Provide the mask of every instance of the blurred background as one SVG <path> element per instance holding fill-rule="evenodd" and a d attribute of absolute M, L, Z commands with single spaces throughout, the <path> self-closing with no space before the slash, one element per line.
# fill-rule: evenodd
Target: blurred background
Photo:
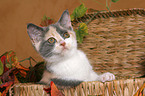
<path fill-rule="evenodd" d="M 103 5 L 97 4 L 99 3 L 94 2 L 95 0 L 1 0 L 0 3 L 0 55 L 1 55 L 7 51 L 13 50 L 14 51 L 15 51 L 19 60 L 22 60 L 31 56 L 32 57 L 37 61 L 39 61 L 43 60 L 39 55 L 34 49 L 31 44 L 29 37 L 28 37 L 26 29 L 27 23 L 33 23 L 37 25 L 40 25 L 42 17 L 45 15 L 49 17 L 54 19 L 56 21 L 58 20 L 62 13 L 65 9 L 68 9 L 70 13 L 71 14 L 75 8 L 81 4 L 81 2 L 83 2 L 87 8 L 92 8 L 98 10 L 107 10 L 105 6 L 105 4 L 106 0 L 97 0 L 98 1 L 102 3 L 103 3 Z M 113 10 L 125 9 L 134 8 L 145 8 L 145 0 L 120 0 L 116 3 L 112 4 L 110 9 Z M 24 66 L 28 66 L 27 62 Z"/>

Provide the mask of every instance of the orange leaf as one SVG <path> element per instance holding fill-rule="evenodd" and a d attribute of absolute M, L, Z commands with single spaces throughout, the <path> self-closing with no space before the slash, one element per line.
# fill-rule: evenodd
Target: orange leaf
<path fill-rule="evenodd" d="M 26 71 L 22 70 L 19 70 L 21 75 L 21 76 L 26 77 L 27 74 Z"/>
<path fill-rule="evenodd" d="M 15 74 L 14 76 L 14 83 L 19 83 L 19 81 L 16 76 Z"/>
<path fill-rule="evenodd" d="M 134 96 L 144 96 L 144 94 L 142 94 L 142 92 L 145 87 L 145 82 L 142 87 L 136 92 Z"/>
<path fill-rule="evenodd" d="M 9 89 L 12 85 L 14 82 L 12 81 L 11 81 L 1 84 L 0 88 L 6 87 L 6 89 L 2 92 L 1 96 L 6 96 L 7 93 Z"/>
<path fill-rule="evenodd" d="M 11 51 L 6 54 L 7 61 L 8 63 L 12 63 L 12 66 L 17 68 L 18 69 L 22 69 L 28 71 L 29 69 L 24 67 L 21 65 L 20 64 L 18 61 L 18 59 L 15 52 Z"/>
<path fill-rule="evenodd" d="M 61 93 L 58 89 L 54 83 L 54 82 L 51 81 L 51 85 L 50 83 L 51 87 L 51 96 L 63 96 L 65 95 Z"/>
<path fill-rule="evenodd" d="M 7 62 L 10 63 L 10 61 L 14 62 L 18 62 L 18 60 L 16 56 L 16 53 L 12 51 L 10 51 L 6 54 L 7 60 Z"/>
<path fill-rule="evenodd" d="M 29 69 L 22 66 L 22 64 L 21 66 L 19 62 L 11 64 L 14 66 L 18 69 L 20 69 L 28 71 Z"/>

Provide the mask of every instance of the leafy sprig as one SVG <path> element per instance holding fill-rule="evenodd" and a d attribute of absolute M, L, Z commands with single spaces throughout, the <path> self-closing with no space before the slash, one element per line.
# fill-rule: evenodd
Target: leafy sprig
<path fill-rule="evenodd" d="M 76 34 L 77 40 L 80 44 L 81 42 L 82 44 L 84 36 L 88 35 L 88 28 L 86 24 L 84 23 L 80 23 L 78 29 L 75 30 Z M 71 21 L 76 20 L 78 19 L 76 18 L 80 18 L 85 15 L 86 12 L 88 8 L 87 9 L 83 3 L 81 5 L 74 9 L 73 13 L 71 15 Z"/>
<path fill-rule="evenodd" d="M 84 16 L 88 8 L 87 9 L 83 3 L 81 5 L 74 9 L 73 13 L 71 15 L 71 21 L 73 21 L 73 20 L 81 17 Z"/>
<path fill-rule="evenodd" d="M 86 24 L 84 23 L 80 23 L 79 27 L 77 27 L 79 28 L 75 30 L 76 34 L 77 40 L 80 44 L 81 42 L 82 44 L 84 36 L 88 35 L 88 28 Z"/>
<path fill-rule="evenodd" d="M 47 26 L 55 22 L 54 21 L 54 20 L 49 17 L 48 17 L 45 15 L 44 15 L 41 21 L 41 22 L 40 26 L 45 27 L 43 26 Z"/>
<path fill-rule="evenodd" d="M 92 16 L 92 18 L 89 18 L 91 19 L 87 22 L 84 22 L 80 23 L 79 27 L 77 27 L 79 28 L 75 30 L 77 39 L 78 42 L 81 43 L 83 42 L 83 38 L 87 35 L 88 35 L 88 31 L 87 24 L 91 21 L 92 21 L 93 18 L 99 13 L 104 11 L 105 10 L 100 10 L 102 11 L 99 11 Z M 80 1 L 82 4 L 76 8 L 74 10 L 72 14 L 71 15 L 71 21 L 75 20 L 79 20 L 77 19 L 80 18 L 84 16 L 88 8 L 86 7 L 85 6 L 82 2 L 83 1 Z M 110 11 L 111 4 L 112 2 L 115 3 L 120 0 L 111 0 L 109 6 L 108 5 L 108 0 L 106 0 L 106 4 L 105 7 L 108 8 L 106 9 Z M 95 2 L 101 5 L 104 5 L 98 1 L 94 0 Z"/>
<path fill-rule="evenodd" d="M 1 89 L 0 93 L 2 96 L 6 96 L 7 93 L 9 88 L 16 82 L 18 82 L 18 78 L 16 76 L 18 73 L 22 76 L 20 77 L 24 77 L 25 78 L 27 73 L 25 72 L 28 71 L 29 71 L 29 69 L 24 67 L 25 66 L 23 66 L 18 62 L 18 58 L 16 56 L 15 52 L 11 51 L 7 52 L 0 56 L 0 91 Z M 1 90 L 4 89 L 6 90 Z"/>

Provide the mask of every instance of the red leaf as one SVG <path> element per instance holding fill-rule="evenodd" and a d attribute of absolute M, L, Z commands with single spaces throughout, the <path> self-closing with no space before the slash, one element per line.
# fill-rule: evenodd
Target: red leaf
<path fill-rule="evenodd" d="M 46 91 L 46 93 L 50 94 L 51 90 L 51 88 L 44 88 L 44 91 Z"/>
<path fill-rule="evenodd" d="M 0 88 L 7 87 L 11 84 L 13 83 L 13 81 L 9 81 L 9 82 L 2 83 L 0 86 Z"/>
<path fill-rule="evenodd" d="M 44 16 L 41 22 L 40 26 L 42 27 L 47 26 L 55 22 L 53 21 L 55 20 L 48 18 L 50 17 Z"/>
<path fill-rule="evenodd" d="M 0 91 L 1 89 L 1 88 L 6 87 L 6 88 L 2 93 L 1 95 L 4 96 L 6 96 L 6 94 L 11 86 L 14 82 L 13 81 L 9 81 L 9 82 L 4 83 L 0 85 Z"/>
<path fill-rule="evenodd" d="M 4 67 L 4 72 L 3 73 L 9 70 L 6 66 L 6 56 L 4 55 L 0 58 L 2 63 L 3 63 Z"/>
<path fill-rule="evenodd" d="M 5 64 L 5 62 L 6 56 L 4 54 L 1 58 L 2 63 Z"/>

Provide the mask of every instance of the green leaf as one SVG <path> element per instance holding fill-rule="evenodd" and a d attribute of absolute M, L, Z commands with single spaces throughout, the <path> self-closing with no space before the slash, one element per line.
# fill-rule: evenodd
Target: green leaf
<path fill-rule="evenodd" d="M 80 24 L 77 30 L 75 30 L 76 34 L 77 40 L 80 44 L 81 42 L 82 44 L 84 36 L 88 35 L 88 28 L 86 24 L 84 23 L 80 23 Z"/>
<path fill-rule="evenodd" d="M 42 19 L 42 21 L 44 21 L 48 19 L 50 19 L 50 17 L 47 17 L 45 14 Z"/>
<path fill-rule="evenodd" d="M 7 62 L 6 67 L 10 69 L 12 67 L 10 63 L 9 65 Z"/>
<path fill-rule="evenodd" d="M 120 0 L 110 0 L 115 3 Z"/>
<path fill-rule="evenodd" d="M 110 12 L 110 9 L 107 5 L 106 7 L 108 11 L 109 10 Z"/>
<path fill-rule="evenodd" d="M 0 79 L 0 84 L 1 86 L 2 82 Z M 0 96 L 1 96 L 1 95 L 0 94 Z"/>
<path fill-rule="evenodd" d="M 3 65 L 0 59 L 0 75 L 2 75 L 4 68 L 3 70 Z"/>
<path fill-rule="evenodd" d="M 71 18 L 72 22 L 75 18 L 79 18 L 83 16 L 84 16 L 85 12 L 86 14 L 87 9 L 83 3 L 81 5 L 74 9 L 73 13 L 71 14 Z"/>

